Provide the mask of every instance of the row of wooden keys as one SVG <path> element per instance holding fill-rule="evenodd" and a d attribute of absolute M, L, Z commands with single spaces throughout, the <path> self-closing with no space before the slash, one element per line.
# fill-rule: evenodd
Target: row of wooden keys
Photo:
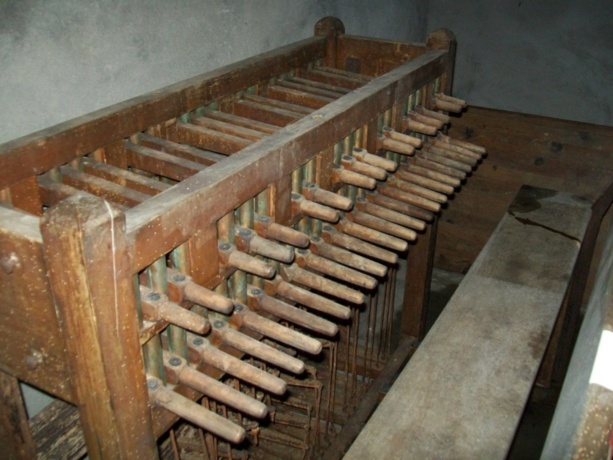
<path fill-rule="evenodd" d="M 323 221 L 321 236 L 311 236 L 274 222 L 267 216 L 255 214 L 253 228 L 234 227 L 234 242 L 218 241 L 220 270 L 241 270 L 265 281 L 263 288 L 249 285 L 243 299 L 231 299 L 197 285 L 188 276 L 170 268 L 168 272 L 168 297 L 141 285 L 141 302 L 143 315 L 154 323 L 141 334 L 143 343 L 169 323 L 188 330 L 189 361 L 165 351 L 166 383 L 148 375 L 148 385 L 153 403 L 167 409 L 217 435 L 232 442 L 240 442 L 245 436 L 244 428 L 172 391 L 173 385 L 182 384 L 257 419 L 266 416 L 268 409 L 264 403 L 197 371 L 198 364 L 206 364 L 273 394 L 283 394 L 287 386 L 282 379 L 221 351 L 219 345 L 229 346 L 290 373 L 301 374 L 305 368 L 303 361 L 242 332 L 246 329 L 296 350 L 313 355 L 320 353 L 322 345 L 320 341 L 270 318 L 275 318 L 322 336 L 333 337 L 339 332 L 334 319 L 345 321 L 353 315 L 351 305 L 358 307 L 366 301 L 365 292 L 376 288 L 378 281 L 398 259 L 397 253 L 406 251 L 412 241 L 485 154 L 485 150 L 473 144 L 453 139 L 439 132 L 450 119 L 445 115 L 418 107 L 404 119 L 404 129 L 432 136 L 426 141 L 385 128 L 379 138 L 379 148 L 407 155 L 407 161 L 400 164 L 357 148 L 333 167 L 332 182 L 336 185 L 351 185 L 366 191 L 355 200 L 322 188 L 313 183 L 303 181 L 301 193 L 292 193 L 292 213 L 298 218 L 305 216 Z M 206 318 L 182 307 L 197 304 L 225 316 L 228 320 Z M 437 95 L 446 110 L 462 110 L 460 100 Z M 148 144 L 169 147 L 172 142 L 143 135 L 140 140 Z"/>

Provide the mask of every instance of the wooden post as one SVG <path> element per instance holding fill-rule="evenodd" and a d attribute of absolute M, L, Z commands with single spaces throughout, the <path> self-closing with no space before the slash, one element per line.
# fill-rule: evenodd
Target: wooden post
<path fill-rule="evenodd" d="M 10 459 L 31 459 L 36 457 L 35 450 L 30 431 L 28 421 L 19 386 L 18 380 L 12 376 L 0 371 L 0 418 L 1 422 L 0 429 L 0 440 L 3 458 Z"/>
<path fill-rule="evenodd" d="M 329 16 L 323 18 L 316 23 L 314 30 L 314 36 L 327 36 L 327 44 L 326 57 L 324 60 L 325 65 L 331 67 L 337 67 L 336 57 L 337 59 L 337 38 L 339 34 L 344 34 L 345 30 L 344 25 L 341 20 L 335 17 Z"/>
<path fill-rule="evenodd" d="M 102 199 L 77 195 L 63 201 L 44 215 L 41 223 L 46 261 L 61 328 L 65 337 L 75 402 L 78 407 L 89 455 L 93 459 L 146 459 L 157 458 L 156 440 L 153 433 L 141 351 L 139 343 L 135 297 L 125 231 L 125 216 Z"/>
<path fill-rule="evenodd" d="M 433 262 L 437 230 L 438 218 L 435 216 L 432 222 L 426 226 L 425 232 L 419 235 L 415 242 L 410 246 L 407 261 L 406 279 L 404 295 L 401 328 L 401 333 L 417 339 L 422 340 L 426 332 L 426 323 Z"/>

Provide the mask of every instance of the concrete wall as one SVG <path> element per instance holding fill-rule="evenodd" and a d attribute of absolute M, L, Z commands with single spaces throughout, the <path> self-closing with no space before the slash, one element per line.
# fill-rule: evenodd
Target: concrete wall
<path fill-rule="evenodd" d="M 0 0 L 0 143 L 198 74 L 313 35 L 314 23 L 323 16 L 333 15 L 343 19 L 348 33 L 402 40 L 423 41 L 426 35 L 425 22 L 426 0 L 395 1 L 305 0 L 140 0 Z"/>
<path fill-rule="evenodd" d="M 486 0 L 428 0 L 428 31 L 438 27 L 447 27 L 457 35 L 458 44 L 454 92 L 459 97 L 467 98 L 471 104 L 487 107 L 607 125 L 613 125 L 613 2 L 598 0 L 520 0 L 495 2 Z"/>

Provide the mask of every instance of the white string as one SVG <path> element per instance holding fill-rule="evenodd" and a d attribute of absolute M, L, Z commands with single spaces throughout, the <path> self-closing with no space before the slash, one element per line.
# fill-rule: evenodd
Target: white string
<path fill-rule="evenodd" d="M 118 304 L 117 281 L 116 254 L 115 253 L 115 242 L 114 221 L 114 217 L 111 206 L 105 199 L 104 203 L 107 209 L 111 219 L 111 240 L 112 258 L 113 274 L 114 296 L 115 320 L 116 334 L 119 335 L 119 327 Z"/>

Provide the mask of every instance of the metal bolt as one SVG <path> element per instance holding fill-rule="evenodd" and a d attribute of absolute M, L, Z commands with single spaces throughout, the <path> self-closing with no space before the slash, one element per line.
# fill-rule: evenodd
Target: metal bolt
<path fill-rule="evenodd" d="M 186 276 L 182 274 L 177 274 L 173 276 L 172 280 L 175 282 L 182 282 L 186 280 Z"/>
<path fill-rule="evenodd" d="M 315 184 L 314 184 L 310 182 L 307 182 L 303 184 L 304 187 L 310 189 L 315 187 Z"/>
<path fill-rule="evenodd" d="M 238 232 L 240 236 L 245 237 L 250 236 L 251 234 L 251 230 L 246 228 L 240 228 Z"/>
<path fill-rule="evenodd" d="M 177 357 L 171 357 L 169 360 L 169 364 L 172 366 L 179 366 L 181 363 L 181 359 Z"/>
<path fill-rule="evenodd" d="M 0 258 L 0 265 L 6 274 L 11 274 L 15 267 L 20 268 L 20 262 L 15 252 L 11 252 L 11 253 Z"/>
<path fill-rule="evenodd" d="M 346 161 L 351 161 L 352 159 L 352 157 L 347 155 L 345 155 L 341 158 Z"/>
<path fill-rule="evenodd" d="M 292 193 L 291 196 L 291 197 L 293 200 L 297 200 L 300 199 L 300 195 L 296 193 Z"/>
<path fill-rule="evenodd" d="M 191 342 L 196 346 L 200 346 L 204 344 L 204 339 L 202 338 L 196 338 Z"/>
<path fill-rule="evenodd" d="M 266 222 L 270 221 L 270 218 L 268 216 L 256 215 L 254 219 L 260 222 Z"/>
<path fill-rule="evenodd" d="M 224 251 L 226 251 L 230 249 L 231 245 L 228 243 L 221 243 L 219 246 L 220 249 Z"/>
<path fill-rule="evenodd" d="M 313 236 L 312 238 L 311 236 L 311 240 L 316 243 L 320 242 L 321 240 L 321 238 L 317 236 Z"/>
<path fill-rule="evenodd" d="M 158 301 L 161 299 L 161 295 L 159 293 L 155 292 L 152 292 L 148 294 L 147 299 L 153 301 Z"/>
<path fill-rule="evenodd" d="M 237 312 L 241 312 L 243 310 L 243 306 L 239 304 L 236 304 L 234 307 L 234 308 Z"/>
<path fill-rule="evenodd" d="M 333 227 L 329 225 L 324 225 L 323 228 L 323 230 L 328 232 L 333 230 Z"/>
<path fill-rule="evenodd" d="M 152 378 L 151 378 L 147 380 L 147 386 L 148 388 L 153 390 L 158 388 L 159 384 L 157 380 Z"/>
<path fill-rule="evenodd" d="M 262 291 L 259 289 L 257 288 L 255 288 L 251 290 L 252 294 L 253 295 L 258 296 L 262 294 Z"/>
<path fill-rule="evenodd" d="M 215 321 L 213 325 L 214 325 L 215 328 L 222 328 L 224 326 L 224 322 L 219 320 L 218 320 L 216 321 Z"/>
<path fill-rule="evenodd" d="M 36 369 L 39 365 L 43 363 L 43 358 L 42 354 L 38 351 L 34 350 L 31 354 L 26 357 L 25 360 L 26 367 L 27 367 L 32 370 Z"/>
<path fill-rule="evenodd" d="M 298 249 L 298 253 L 301 254 L 306 254 L 307 252 L 307 250 L 305 249 Z"/>

